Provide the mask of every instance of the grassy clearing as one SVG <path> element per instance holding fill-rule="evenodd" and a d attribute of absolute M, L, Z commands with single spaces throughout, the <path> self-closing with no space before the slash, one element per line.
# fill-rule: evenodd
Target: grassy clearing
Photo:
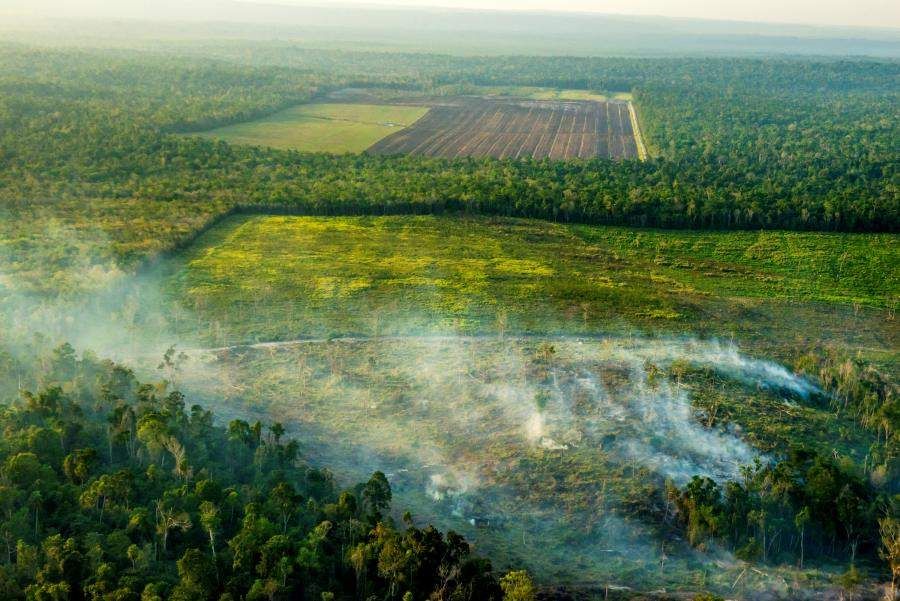
<path fill-rule="evenodd" d="M 217 138 L 236 144 L 265 146 L 299 151 L 340 153 L 351 152 L 361 152 L 379 140 L 415 122 L 427 112 L 427 107 L 362 104 L 334 104 L 326 103 L 297 106 L 258 120 L 223 127 L 200 134 L 204 137 Z"/>
<path fill-rule="evenodd" d="M 607 93 L 587 90 L 567 89 L 561 89 L 541 87 L 513 86 L 484 86 L 477 88 L 477 93 L 537 100 L 606 101 L 611 100 L 631 100 L 631 94 L 626 92 L 615 92 Z"/>
<path fill-rule="evenodd" d="M 256 216 L 233 218 L 201 238 L 198 244 L 172 265 L 169 293 L 216 326 L 215 342 L 284 339 L 297 337 L 422 331 L 495 332 L 499 327 L 521 332 L 576 333 L 631 329 L 730 336 L 770 345 L 835 339 L 870 351 L 896 348 L 897 328 L 890 308 L 897 302 L 898 252 L 897 236 L 735 232 L 729 233 L 670 232 L 609 227 L 571 226 L 524 220 L 387 217 L 331 218 Z"/>
<path fill-rule="evenodd" d="M 414 91 L 372 87 L 343 90 L 332 94 L 332 99 L 339 101 L 349 96 L 357 99 L 368 98 L 380 99 L 386 101 L 407 100 L 418 97 L 425 99 L 436 97 L 464 95 L 491 96 L 500 96 L 520 99 L 543 100 L 595 101 L 622 100 L 629 101 L 633 98 L 631 92 L 609 92 L 575 89 L 564 89 L 530 86 L 496 86 L 454 85 L 440 87 L 427 91 L 418 92 Z"/>

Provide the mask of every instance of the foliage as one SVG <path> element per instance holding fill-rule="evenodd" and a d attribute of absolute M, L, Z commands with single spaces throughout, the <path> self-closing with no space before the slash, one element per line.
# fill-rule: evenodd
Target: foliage
<path fill-rule="evenodd" d="M 696 477 L 681 490 L 670 486 L 668 494 L 675 507 L 689 541 L 696 546 L 706 545 L 712 538 L 723 541 L 743 559 L 767 562 L 803 562 L 804 558 L 820 556 L 839 558 L 849 557 L 851 566 L 858 555 L 873 558 L 878 556 L 882 538 L 879 529 L 879 523 L 891 524 L 896 515 L 897 505 L 862 479 L 851 462 L 841 462 L 796 448 L 784 459 L 772 465 L 759 464 L 745 469 L 743 481 L 729 481 L 722 486 L 708 478 Z"/>
<path fill-rule="evenodd" d="M 529 575 L 525 572 L 521 571 L 516 572 L 510 572 L 501 578 L 500 584 L 504 592 L 504 599 L 508 600 L 523 601 L 535 601 L 535 592 L 533 583 Z"/>
<path fill-rule="evenodd" d="M 763 337 L 768 350 L 809 334 L 809 323 L 819 329 L 842 304 L 853 319 L 883 325 L 889 310 L 854 311 L 861 306 L 890 307 L 897 278 L 897 249 L 892 236 L 800 233 L 714 233 L 635 230 L 609 227 L 569 226 L 531 221 L 481 218 L 389 217 L 321 218 L 241 215 L 223 223 L 173 262 L 167 287 L 173 299 L 197 312 L 205 323 L 218 323 L 216 344 L 352 333 L 388 334 L 403 330 L 495 331 L 498 314 L 503 311 L 512 330 L 541 333 L 610 331 L 616 320 L 660 330 L 697 332 L 698 320 L 715 313 L 719 319 L 705 324 L 710 333 L 724 337 L 741 330 L 745 339 Z M 771 323 L 779 324 L 772 336 L 764 336 Z M 736 305 L 723 300 L 741 298 Z M 771 302 L 778 310 L 765 311 Z"/>
<path fill-rule="evenodd" d="M 385 55 L 316 55 L 309 69 L 238 65 L 196 58 L 134 54 L 114 57 L 104 53 L 35 51 L 15 48 L 0 52 L 0 168 L 0 198 L 136 198 L 146 201 L 197 200 L 279 208 L 318 214 L 464 211 L 626 225 L 704 228 L 768 228 L 895 231 L 898 223 L 896 152 L 893 142 L 897 137 L 895 63 L 871 61 L 832 62 L 717 59 L 670 61 L 555 59 L 459 59 L 399 56 L 387 71 Z M 337 156 L 234 147 L 220 142 L 169 135 L 248 121 L 309 99 L 318 91 L 359 82 L 400 84 L 407 66 L 409 74 L 402 84 L 420 89 L 449 85 L 538 85 L 588 89 L 634 89 L 647 139 L 659 157 L 650 162 L 478 160 L 444 160 L 415 157 Z"/>
<path fill-rule="evenodd" d="M 436 599 L 501 599 L 489 562 L 474 555 L 464 539 L 450 531 L 446 536 L 431 527 L 395 526 L 388 513 L 392 491 L 383 474 L 375 473 L 369 481 L 340 493 L 330 473 L 300 462 L 298 441 L 285 439 L 283 426 L 232 420 L 227 427 L 215 426 L 213 414 L 196 405 L 186 407 L 184 396 L 162 384 L 139 383 L 127 368 L 87 356 L 77 360 L 70 347 L 60 348 L 58 368 L 48 374 L 54 384 L 2 409 L 0 449 L 0 588 L 4 599 L 246 599 L 400 598 L 404 593 Z"/>

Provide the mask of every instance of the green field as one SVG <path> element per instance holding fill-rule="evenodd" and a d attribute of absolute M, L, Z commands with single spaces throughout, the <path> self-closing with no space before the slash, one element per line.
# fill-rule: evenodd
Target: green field
<path fill-rule="evenodd" d="M 461 219 L 433 217 L 358 217 L 338 218 L 256 216 L 232 218 L 203 237 L 170 267 L 169 294 L 216 328 L 209 341 L 220 344 L 314 336 L 452 331 L 471 334 L 488 332 L 581 333 L 639 330 L 735 337 L 773 349 L 831 339 L 876 357 L 887 357 L 897 344 L 897 328 L 892 316 L 898 289 L 898 245 L 896 236 L 765 232 L 699 233 L 553 224 L 537 221 L 481 218 Z"/>
<path fill-rule="evenodd" d="M 559 88 L 550 88 L 535 86 L 473 86 L 471 90 L 465 90 L 466 93 L 477 94 L 489 96 L 510 96 L 516 98 L 525 98 L 529 100 L 592 100 L 598 102 L 604 102 L 610 100 L 632 100 L 631 92 L 604 92 L 593 90 L 575 90 Z"/>
<path fill-rule="evenodd" d="M 339 153 L 352 152 L 361 152 L 379 140 L 415 122 L 427 112 L 427 107 L 360 104 L 337 104 L 324 103 L 297 106 L 254 121 L 227 126 L 202 133 L 203 137 L 221 139 L 236 144 L 264 146 L 298 151 Z"/>
<path fill-rule="evenodd" d="M 606 93 L 587 90 L 551 88 L 545 87 L 513 86 L 489 86 L 477 88 L 479 93 L 490 95 L 506 96 L 536 100 L 606 101 L 611 99 L 620 100 L 632 100 L 632 94 L 627 92 Z"/>

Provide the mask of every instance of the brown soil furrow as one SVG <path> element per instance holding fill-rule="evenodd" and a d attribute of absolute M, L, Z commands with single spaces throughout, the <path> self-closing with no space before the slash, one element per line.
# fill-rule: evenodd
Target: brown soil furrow
<path fill-rule="evenodd" d="M 501 133 L 497 135 L 489 151 L 489 155 L 495 158 L 502 158 L 503 152 L 514 136 L 514 134 Z"/>
<path fill-rule="evenodd" d="M 564 133 L 561 132 L 556 136 L 552 147 L 549 154 L 549 158 L 553 160 L 561 160 L 565 158 L 565 153 L 568 142 L 572 134 Z"/>
<path fill-rule="evenodd" d="M 444 131 L 440 130 L 433 131 L 423 131 L 421 137 L 413 140 L 410 144 L 416 144 L 409 151 L 410 154 L 424 154 L 425 150 L 428 148 L 444 135 Z"/>
<path fill-rule="evenodd" d="M 483 132 L 468 132 L 468 135 L 461 138 L 459 146 L 455 156 L 460 157 L 475 156 L 474 149 L 485 139 L 491 135 Z"/>
<path fill-rule="evenodd" d="M 621 103 L 618 107 L 620 128 L 619 129 L 621 133 L 619 142 L 621 151 L 619 158 L 629 158 L 633 156 L 636 151 L 631 151 L 628 144 L 629 138 L 633 141 L 633 134 L 630 133 L 630 116 L 627 110 L 627 106 L 625 103 Z"/>
<path fill-rule="evenodd" d="M 515 157 L 518 151 L 521 147 L 526 136 L 526 134 L 518 133 L 508 134 L 508 139 L 500 153 L 499 158 L 504 158 Z"/>
<path fill-rule="evenodd" d="M 562 122 L 560 128 L 560 133 L 566 134 L 570 134 L 575 133 L 575 118 L 576 116 L 574 112 L 566 110 L 567 111 L 563 111 L 563 117 Z"/>
<path fill-rule="evenodd" d="M 482 138 L 480 143 L 473 147 L 472 152 L 472 156 L 481 157 L 489 156 L 490 150 L 495 141 L 496 134 L 495 129 L 501 113 L 502 109 L 498 106 L 492 113 L 483 120 L 479 122 L 479 129 L 480 133 L 487 134 Z"/>
<path fill-rule="evenodd" d="M 437 107 L 428 112 L 425 117 L 411 127 L 390 136 L 373 145 L 370 150 L 377 153 L 386 154 L 405 153 L 412 154 L 422 139 L 439 131 L 446 120 L 445 116 L 448 111 L 442 107 Z"/>
<path fill-rule="evenodd" d="M 623 142 L 623 158 L 629 158 L 629 159 L 637 157 L 637 146 L 635 140 L 633 136 L 626 136 L 622 138 Z"/>
<path fill-rule="evenodd" d="M 472 120 L 470 128 L 461 132 L 459 136 L 459 146 L 455 155 L 459 157 L 475 155 L 475 149 L 486 139 L 492 134 L 479 130 L 480 122 L 484 119 L 487 112 L 490 107 L 483 107 L 482 110 L 478 111 L 476 117 Z"/>
<path fill-rule="evenodd" d="M 447 123 L 445 127 L 438 132 L 440 135 L 430 140 L 428 144 L 420 148 L 417 152 L 430 156 L 444 156 L 439 154 L 439 149 L 446 144 L 448 136 L 453 134 L 456 130 L 463 131 L 467 128 L 467 123 L 457 124 L 458 120 L 458 115 L 452 114 L 452 120 Z M 465 119 L 465 113 L 463 115 Z"/>
<path fill-rule="evenodd" d="M 463 113 L 463 117 L 459 123 L 447 129 L 443 138 L 435 146 L 430 149 L 430 153 L 434 156 L 451 157 L 458 156 L 461 146 L 467 142 L 472 135 L 472 125 L 477 122 L 480 113 L 474 111 Z"/>
<path fill-rule="evenodd" d="M 591 132 L 591 127 L 589 123 L 589 119 L 592 115 L 591 111 L 585 110 L 580 117 L 580 125 L 579 130 L 580 134 L 577 138 L 577 144 L 572 151 L 571 158 L 582 158 L 584 157 L 586 141 Z"/>
<path fill-rule="evenodd" d="M 605 133 L 597 136 L 597 156 L 603 158 L 609 158 L 608 135 Z"/>
<path fill-rule="evenodd" d="M 568 159 L 577 157 L 580 148 L 582 135 L 580 132 L 569 134 L 569 138 L 563 158 Z"/>
<path fill-rule="evenodd" d="M 524 141 L 516 154 L 516 158 L 522 158 L 530 156 L 535 156 L 536 149 L 540 141 L 546 126 L 546 119 L 547 115 L 545 111 L 540 111 L 535 114 L 529 114 L 532 117 L 531 128 Z"/>
<path fill-rule="evenodd" d="M 602 137 L 595 133 L 588 136 L 588 143 L 586 149 L 586 154 L 584 158 L 594 158 L 602 156 L 600 146 Z"/>
<path fill-rule="evenodd" d="M 508 102 L 467 97 L 445 99 L 411 126 L 388 136 L 372 145 L 367 151 L 376 154 L 398 154 L 403 153 L 441 157 L 488 156 L 503 158 L 551 158 L 555 160 L 597 157 L 620 158 L 637 156 L 638 151 L 632 130 L 631 114 L 626 102 Z"/>
<path fill-rule="evenodd" d="M 559 127 L 563 117 L 559 111 L 554 111 L 551 115 L 551 120 L 548 126 L 548 139 L 544 141 L 543 145 L 540 150 L 539 158 L 545 158 L 551 155 L 559 134 Z"/>

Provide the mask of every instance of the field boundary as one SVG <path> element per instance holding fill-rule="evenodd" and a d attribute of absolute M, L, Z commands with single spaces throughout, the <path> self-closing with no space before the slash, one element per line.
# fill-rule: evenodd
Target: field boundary
<path fill-rule="evenodd" d="M 636 110 L 632 101 L 628 101 L 628 105 L 629 113 L 632 125 L 633 135 L 636 143 L 638 158 L 641 161 L 646 161 L 649 156 L 645 146 L 637 115 Z"/>

